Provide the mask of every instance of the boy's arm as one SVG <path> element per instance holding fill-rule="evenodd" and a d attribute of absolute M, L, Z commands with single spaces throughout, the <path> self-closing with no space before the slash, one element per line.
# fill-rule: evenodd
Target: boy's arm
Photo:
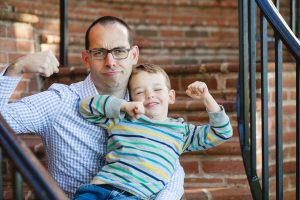
<path fill-rule="evenodd" d="M 97 95 L 93 97 L 91 96 L 86 98 L 81 101 L 79 111 L 82 116 L 87 120 L 102 127 L 107 128 L 114 124 L 114 123 L 118 123 L 121 118 L 121 112 L 125 112 L 132 117 L 137 118 L 141 117 L 139 116 L 144 113 L 144 107 L 142 102 L 128 102 L 122 99 L 113 96 L 105 95 Z"/>
<path fill-rule="evenodd" d="M 187 127 L 187 133 L 185 142 L 183 150 L 186 151 L 190 151 L 205 150 L 212 147 L 216 146 L 225 142 L 232 137 L 233 133 L 232 127 L 230 123 L 229 117 L 227 116 L 223 107 L 221 105 L 221 111 L 219 112 L 210 112 L 208 113 L 209 117 L 209 124 L 201 126 L 196 126 L 190 123 Z"/>
<path fill-rule="evenodd" d="M 116 120 L 121 117 L 120 114 L 122 102 L 125 100 L 122 100 L 113 96 L 105 95 L 95 95 L 97 96 L 92 96 L 85 98 L 80 102 L 79 111 L 82 116 L 87 120 L 102 127 L 107 128 L 113 124 L 115 122 L 114 119 Z"/>
<path fill-rule="evenodd" d="M 184 190 L 184 178 L 185 174 L 183 169 L 180 164 L 179 160 L 178 160 L 175 167 L 175 170 L 169 182 L 164 188 L 165 189 L 161 190 L 159 194 L 157 195 L 156 200 L 168 200 L 166 199 L 179 200 L 183 196 Z"/>
<path fill-rule="evenodd" d="M 203 82 L 197 81 L 188 86 L 187 94 L 194 99 L 197 99 L 203 102 L 209 115 L 210 120 L 208 125 L 200 126 L 189 125 L 188 127 L 187 136 L 184 147 L 185 151 L 192 151 L 201 150 L 213 147 L 218 145 L 226 141 L 231 138 L 233 133 L 229 118 L 226 114 L 224 108 L 218 105 L 217 103 L 208 91 L 207 85 Z"/>

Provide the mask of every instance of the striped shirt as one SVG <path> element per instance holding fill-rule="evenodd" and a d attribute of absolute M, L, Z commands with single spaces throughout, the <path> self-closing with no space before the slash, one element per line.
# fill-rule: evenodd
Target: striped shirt
<path fill-rule="evenodd" d="M 223 107 L 220 112 L 209 113 L 210 122 L 208 125 L 198 126 L 184 122 L 183 118 L 177 119 L 169 118 L 163 121 L 152 120 L 144 115 L 138 119 L 133 118 L 128 115 L 123 115 L 120 111 L 122 100 L 112 96 L 104 95 L 96 95 L 98 96 L 85 98 L 81 103 L 80 112 L 85 119 L 108 130 L 108 140 L 106 160 L 107 162 L 94 178 L 92 184 L 110 184 L 133 194 L 144 199 L 153 199 L 158 193 L 169 181 L 180 155 L 184 152 L 191 151 L 204 150 L 218 145 L 226 141 L 232 137 L 232 127 Z"/>
<path fill-rule="evenodd" d="M 105 162 L 107 139 L 107 135 L 105 130 L 83 119 L 79 113 L 78 106 L 81 99 L 85 97 L 98 94 L 98 93 L 89 75 L 84 81 L 72 84 L 69 86 L 61 84 L 54 84 L 46 91 L 22 99 L 12 103 L 8 103 L 8 100 L 21 78 L 2 76 L 0 75 L 0 111 L 3 116 L 16 133 L 33 133 L 41 136 L 45 148 L 48 164 L 48 170 L 51 175 L 70 198 L 72 197 L 76 190 L 80 185 L 88 183 L 94 177 Z M 161 200 L 170 199 L 180 199 L 183 193 L 183 185 L 184 173 L 179 163 L 177 163 L 176 171 L 173 176 L 171 181 L 158 196 L 157 199 Z"/>

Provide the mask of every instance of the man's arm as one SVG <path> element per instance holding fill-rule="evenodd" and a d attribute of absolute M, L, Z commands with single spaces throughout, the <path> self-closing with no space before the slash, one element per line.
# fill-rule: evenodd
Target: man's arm
<path fill-rule="evenodd" d="M 183 169 L 180 164 L 179 159 L 176 163 L 175 169 L 174 173 L 171 178 L 170 181 L 161 192 L 157 195 L 156 200 L 179 200 L 183 196 L 184 192 L 184 178 L 185 174 Z"/>
<path fill-rule="evenodd" d="M 49 51 L 44 51 L 26 55 L 19 58 L 12 63 L 5 69 L 0 73 L 0 111 L 3 116 L 12 128 L 17 132 L 35 132 L 39 122 L 43 122 L 46 116 L 43 112 L 49 104 L 49 97 L 54 97 L 51 95 L 48 96 L 43 94 L 39 94 L 19 100 L 18 103 L 8 104 L 9 99 L 22 77 L 23 73 L 38 73 L 44 76 L 49 76 L 54 73 L 58 72 L 58 68 L 57 68 L 59 64 L 53 53 Z M 45 92 L 46 94 L 49 92 Z"/>

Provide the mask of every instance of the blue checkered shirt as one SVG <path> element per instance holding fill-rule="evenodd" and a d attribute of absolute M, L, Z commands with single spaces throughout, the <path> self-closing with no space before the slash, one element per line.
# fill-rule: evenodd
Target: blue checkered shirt
<path fill-rule="evenodd" d="M 107 135 L 105 131 L 98 126 L 92 124 L 81 117 L 78 111 L 78 105 L 81 99 L 98 93 L 89 76 L 83 81 L 72 84 L 69 86 L 61 84 L 54 84 L 46 91 L 24 98 L 13 103 L 7 103 L 9 98 L 20 80 L 19 78 L 0 76 L 0 109 L 1 113 L 11 127 L 18 133 L 34 133 L 41 136 L 47 156 L 49 172 L 70 199 L 78 187 L 83 184 L 89 183 L 103 165 L 105 161 L 104 157 L 106 153 Z M 176 170 L 170 182 L 165 189 L 160 192 L 156 199 L 164 200 L 169 199 L 175 200 L 180 199 L 183 193 L 184 172 L 178 161 Z"/>

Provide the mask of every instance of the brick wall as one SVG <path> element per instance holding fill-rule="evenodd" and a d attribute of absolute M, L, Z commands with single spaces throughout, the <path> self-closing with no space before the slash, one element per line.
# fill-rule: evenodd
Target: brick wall
<path fill-rule="evenodd" d="M 182 157 L 181 161 L 186 173 L 186 190 L 190 195 L 188 199 L 199 199 L 201 195 L 206 199 L 214 197 L 213 199 L 225 199 L 223 188 L 230 187 L 236 192 L 228 191 L 229 196 L 234 193 L 239 195 L 236 199 L 249 199 L 249 191 L 240 153 L 237 135 L 236 106 L 235 108 L 238 61 L 238 18 L 237 1 L 227 0 L 203 0 L 199 1 L 189 0 L 151 0 L 91 0 L 87 1 L 73 0 L 69 3 L 69 68 L 61 69 L 60 74 L 49 79 L 44 79 L 34 75 L 25 75 L 13 96 L 12 100 L 29 95 L 48 88 L 51 83 L 58 82 L 69 84 L 83 79 L 87 72 L 82 66 L 80 58 L 81 52 L 84 48 L 84 35 L 87 28 L 94 19 L 103 15 L 114 15 L 122 18 L 130 24 L 136 35 L 135 43 L 139 45 L 141 57 L 140 62 L 152 62 L 164 66 L 170 75 L 173 87 L 177 90 L 178 102 L 170 109 L 173 116 L 181 115 L 191 122 L 206 122 L 205 111 L 203 107 L 194 102 L 186 101 L 184 90 L 187 84 L 195 80 L 204 80 L 220 103 L 224 104 L 231 118 L 234 128 L 234 136 L 233 141 L 206 152 L 187 154 Z M 52 49 L 58 57 L 59 31 L 59 0 L 10 0 L 0 3 L 0 69 L 21 55 L 41 50 Z M 284 85 L 284 126 L 288 132 L 284 136 L 285 176 L 286 195 L 294 194 L 294 186 L 295 136 L 296 119 L 290 116 L 295 116 L 294 101 L 296 97 L 295 92 L 294 76 L 291 72 L 285 72 Z M 39 140 L 31 137 L 27 137 L 28 144 L 44 159 Z M 270 100 L 274 103 L 274 74 L 270 73 Z M 270 154 L 274 159 L 274 135 L 270 134 Z M 274 176 L 271 176 L 271 190 L 274 195 L 275 187 Z M 275 125 L 272 119 L 270 126 L 271 132 L 275 133 Z M 274 104 L 270 106 L 270 116 L 274 116 Z M 274 175 L 274 162 L 271 162 L 271 175 Z M 288 12 L 283 5 L 282 11 L 288 16 Z M 10 165 L 6 163 L 6 168 L 10 170 Z M 273 49 L 273 43 L 270 43 L 269 48 Z M 258 120 L 260 115 L 258 110 Z M 271 50 L 270 55 L 274 54 Z M 258 137 L 258 145 L 260 141 Z"/>

